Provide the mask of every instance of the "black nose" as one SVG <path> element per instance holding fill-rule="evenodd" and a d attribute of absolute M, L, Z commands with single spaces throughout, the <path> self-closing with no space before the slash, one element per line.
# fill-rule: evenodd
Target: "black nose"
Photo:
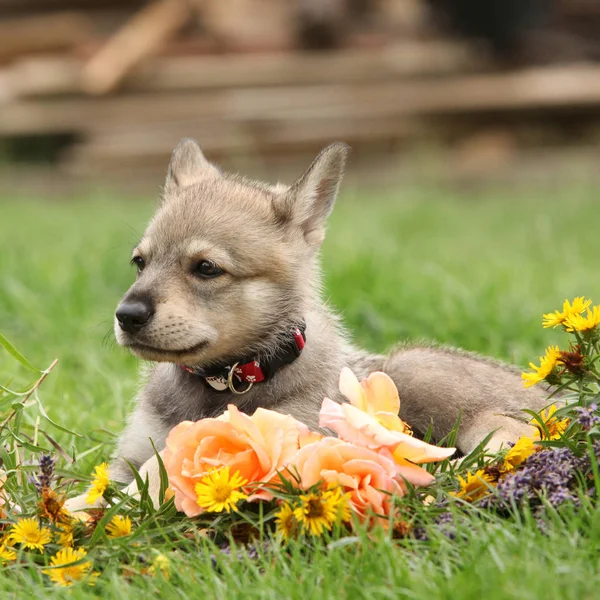
<path fill-rule="evenodd" d="M 129 333 L 137 333 L 150 319 L 154 312 L 152 305 L 150 303 L 137 300 L 135 301 L 123 301 L 118 307 L 115 314 L 121 329 Z"/>

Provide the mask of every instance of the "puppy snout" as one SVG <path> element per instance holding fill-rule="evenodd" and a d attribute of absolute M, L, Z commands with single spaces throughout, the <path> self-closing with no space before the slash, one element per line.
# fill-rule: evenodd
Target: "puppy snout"
<path fill-rule="evenodd" d="M 118 307 L 115 314 L 120 328 L 125 332 L 133 334 L 139 332 L 150 319 L 154 313 L 154 307 L 147 301 L 136 300 L 134 301 L 123 301 Z"/>

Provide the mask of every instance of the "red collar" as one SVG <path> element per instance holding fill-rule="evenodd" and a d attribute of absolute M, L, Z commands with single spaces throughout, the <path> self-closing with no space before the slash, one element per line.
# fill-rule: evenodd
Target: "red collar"
<path fill-rule="evenodd" d="M 270 378 L 282 367 L 295 361 L 300 355 L 306 343 L 305 328 L 305 322 L 291 330 L 287 342 L 267 358 L 241 359 L 237 361 L 231 361 L 231 364 L 205 369 L 180 365 L 181 368 L 191 374 L 201 377 L 208 386 L 217 391 L 222 392 L 229 391 L 236 394 L 242 394 L 250 390 L 253 385 Z M 247 387 L 239 387 L 238 384 L 247 384 Z"/>

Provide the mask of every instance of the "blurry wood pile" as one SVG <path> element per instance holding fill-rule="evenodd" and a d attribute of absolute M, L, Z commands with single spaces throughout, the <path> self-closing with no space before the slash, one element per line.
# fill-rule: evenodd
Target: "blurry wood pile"
<path fill-rule="evenodd" d="M 529 0 L 338 0 L 0 0 L 0 139 L 63 135 L 71 140 L 67 166 L 80 171 L 162 164 L 179 137 L 194 136 L 212 156 L 235 154 L 270 154 L 317 147 L 337 138 L 353 144 L 396 144 L 473 121 L 503 119 L 517 115 L 561 115 L 575 113 L 600 114 L 600 2 L 593 0 L 548 0 L 545 11 L 524 13 L 528 5 L 545 5 Z M 479 23 L 477 9 L 489 3 L 507 8 L 508 26 L 490 30 L 483 16 Z"/>

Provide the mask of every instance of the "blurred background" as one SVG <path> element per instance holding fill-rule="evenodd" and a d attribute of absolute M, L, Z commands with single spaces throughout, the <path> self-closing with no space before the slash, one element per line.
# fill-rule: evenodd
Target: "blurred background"
<path fill-rule="evenodd" d="M 0 151 L 3 189 L 13 193 L 22 186 L 62 194 L 74 183 L 157 186 L 162 179 L 171 150 L 183 135 L 197 138 L 208 156 L 226 166 L 267 177 L 282 177 L 304 165 L 320 147 L 341 138 L 354 147 L 354 173 L 361 181 L 394 183 L 399 177 L 433 176 L 458 182 L 555 178 L 558 174 L 594 175 L 600 139 L 600 2 L 593 0 L 262 0 L 0 0 Z"/>

